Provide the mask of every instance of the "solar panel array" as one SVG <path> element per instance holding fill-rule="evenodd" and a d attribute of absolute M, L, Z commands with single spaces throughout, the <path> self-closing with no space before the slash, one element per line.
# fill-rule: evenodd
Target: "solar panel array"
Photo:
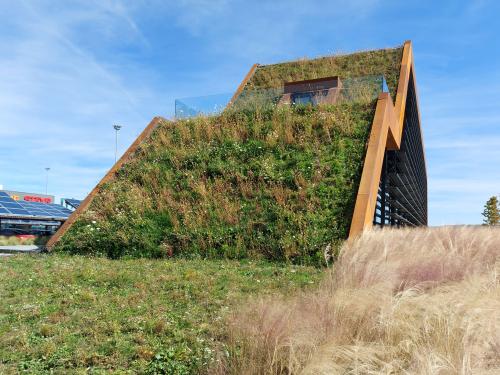
<path fill-rule="evenodd" d="M 11 198 L 8 194 L 4 192 L 0 192 L 0 215 L 7 215 L 26 216 L 30 216 L 29 212 L 25 209 L 16 201 Z"/>
<path fill-rule="evenodd" d="M 36 202 L 18 201 L 14 200 L 6 192 L 0 192 L 0 216 L 11 216 L 34 217 L 52 218 L 63 219 L 67 219 L 72 212 L 71 210 L 56 204 L 48 204 Z"/>
<path fill-rule="evenodd" d="M 81 203 L 81 201 L 76 199 L 70 199 L 66 198 L 64 199 L 65 203 L 74 208 L 78 208 Z"/>

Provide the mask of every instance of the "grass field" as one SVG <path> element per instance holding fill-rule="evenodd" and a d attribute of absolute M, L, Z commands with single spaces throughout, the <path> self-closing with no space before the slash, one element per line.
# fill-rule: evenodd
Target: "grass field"
<path fill-rule="evenodd" d="M 19 245 L 43 245 L 48 241 L 48 237 L 46 236 L 37 236 L 33 238 L 21 238 L 14 236 L 0 236 L 0 246 Z"/>
<path fill-rule="evenodd" d="M 196 260 L 113 260 L 75 256 L 53 255 L 49 256 L 17 256 L 0 260 L 0 375 L 23 372 L 31 374 L 112 373 L 147 373 L 186 374 L 205 370 L 215 359 L 214 353 L 224 351 L 217 339 L 224 335 L 225 315 L 238 305 L 245 304 L 249 296 L 295 293 L 299 289 L 312 286 L 320 279 L 322 272 L 314 268 L 251 262 Z"/>

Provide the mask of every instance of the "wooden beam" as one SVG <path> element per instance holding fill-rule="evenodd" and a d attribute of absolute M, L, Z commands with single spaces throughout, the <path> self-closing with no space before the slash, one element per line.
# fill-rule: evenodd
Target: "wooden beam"
<path fill-rule="evenodd" d="M 386 147 L 391 119 L 395 119 L 392 113 L 394 107 L 389 93 L 381 93 L 378 99 L 367 150 L 353 215 L 351 224 L 349 237 L 356 236 L 366 229 L 371 227 L 375 210 L 376 203 L 379 184 Z"/>
<path fill-rule="evenodd" d="M 403 124 L 406 105 L 406 100 L 411 70 L 412 72 L 413 56 L 411 43 L 412 42 L 408 41 L 404 44 L 402 60 L 398 85 L 396 96 L 396 100 L 394 110 L 397 117 L 398 123 L 400 127 L 399 130 L 399 138 L 401 138 L 403 129 Z"/>
<path fill-rule="evenodd" d="M 255 72 L 259 65 L 259 64 L 255 63 L 251 68 L 238 87 L 236 91 L 229 102 L 227 106 L 228 107 L 232 105 L 241 93 L 248 82 L 251 78 Z"/>
<path fill-rule="evenodd" d="M 47 243 L 46 248 L 50 251 L 59 240 L 88 207 L 98 192 L 101 186 L 113 178 L 115 174 L 130 158 L 144 140 L 148 138 L 157 126 L 162 122 L 167 120 L 160 117 L 155 117 L 148 125 L 121 157 L 106 174 L 93 189 L 87 197 L 82 201 L 80 205 L 60 227 Z"/>

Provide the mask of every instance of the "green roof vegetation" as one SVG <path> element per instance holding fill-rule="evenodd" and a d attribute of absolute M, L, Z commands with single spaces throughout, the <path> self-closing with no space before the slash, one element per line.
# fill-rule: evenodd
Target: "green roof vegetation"
<path fill-rule="evenodd" d="M 51 255 L 16 256 L 0 261 L 0 373 L 97 373 L 185 374 L 210 372 L 245 354 L 245 342 L 233 343 L 230 323 L 241 310 L 237 308 L 263 295 L 280 300 L 319 282 L 323 272 L 316 265 L 324 264 L 323 251 L 330 243 L 335 248 L 347 237 L 376 103 L 374 88 L 380 86 L 377 79 L 356 85 L 334 105 L 277 105 L 282 90 L 264 90 L 255 96 L 250 89 L 270 88 L 288 81 L 339 75 L 345 79 L 384 74 L 393 93 L 397 81 L 401 49 L 395 49 L 260 67 L 237 102 L 220 115 L 162 122 L 112 178 L 101 186 L 89 206 L 61 238 Z M 130 259 L 142 257 L 171 259 Z M 65 253 L 94 256 L 69 256 Z"/>
<path fill-rule="evenodd" d="M 238 258 L 251 257 L 319 263 L 326 244 L 346 239 L 360 176 L 364 153 L 374 109 L 374 101 L 364 103 L 353 103 L 327 107 L 286 107 L 259 113 L 233 112 L 210 118 L 200 118 L 163 123 L 129 163 L 119 171 L 113 180 L 103 186 L 91 205 L 60 240 L 56 249 L 82 254 L 103 254 L 114 258 L 126 255 L 159 257 L 173 255 Z"/>
<path fill-rule="evenodd" d="M 371 94 L 333 105 L 307 106 L 276 106 L 276 97 L 271 102 L 251 108 L 242 104 L 246 96 L 220 115 L 163 122 L 110 182 L 103 185 L 91 204 L 56 245 L 56 250 L 79 254 L 105 255 L 114 258 L 125 256 L 140 257 L 166 257 L 176 255 L 207 258 L 256 258 L 318 265 L 322 263 L 324 249 L 329 244 L 337 245 L 347 237 L 361 174 L 366 147 L 377 99 Z M 244 94 L 258 88 L 275 86 L 284 82 L 336 75 L 349 77 L 385 74 L 390 90 L 396 86 L 402 50 L 398 48 L 259 67 L 245 89 Z"/>
<path fill-rule="evenodd" d="M 329 56 L 313 59 L 306 59 L 269 65 L 265 65 L 259 66 L 247 84 L 245 89 L 282 87 L 283 82 L 289 82 L 321 78 L 332 76 L 339 76 L 340 79 L 376 75 L 383 75 L 386 79 L 389 90 L 394 100 L 398 82 L 403 51 L 402 45 L 401 47 L 360 52 L 350 54 Z"/>

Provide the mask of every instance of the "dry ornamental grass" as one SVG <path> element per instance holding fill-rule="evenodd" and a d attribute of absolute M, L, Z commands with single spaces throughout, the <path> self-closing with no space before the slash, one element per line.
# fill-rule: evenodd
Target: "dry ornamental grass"
<path fill-rule="evenodd" d="M 227 343 L 230 358 L 214 372 L 223 373 L 258 374 L 500 374 L 500 232 L 497 228 L 477 227 L 443 227 L 428 229 L 377 230 L 367 233 L 356 241 L 345 244 L 338 261 L 317 290 L 305 292 L 294 298 L 263 298 L 232 315 Z"/>

